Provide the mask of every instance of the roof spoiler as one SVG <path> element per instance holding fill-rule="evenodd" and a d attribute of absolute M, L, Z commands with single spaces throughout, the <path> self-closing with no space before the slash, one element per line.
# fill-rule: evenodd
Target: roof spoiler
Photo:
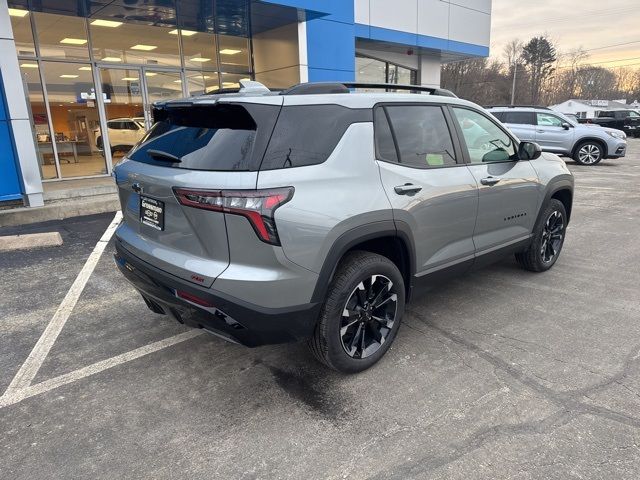
<path fill-rule="evenodd" d="M 415 85 L 379 83 L 353 82 L 312 82 L 308 83 L 302 83 L 289 88 L 281 92 L 281 95 L 299 95 L 322 94 L 350 93 L 351 89 L 358 88 L 408 91 L 412 93 L 428 93 L 431 95 L 437 95 L 458 98 L 455 94 L 449 90 L 438 88 Z"/>

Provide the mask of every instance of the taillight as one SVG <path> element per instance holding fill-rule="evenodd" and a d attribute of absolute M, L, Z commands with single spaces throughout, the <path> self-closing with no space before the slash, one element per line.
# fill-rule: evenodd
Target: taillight
<path fill-rule="evenodd" d="M 174 192 L 179 203 L 186 206 L 244 216 L 248 219 L 254 230 L 260 239 L 265 242 L 274 245 L 280 245 L 274 217 L 274 213 L 277 208 L 287 202 L 292 198 L 294 191 L 293 186 L 283 188 L 259 190 L 231 190 L 213 191 L 209 190 L 174 188 Z"/>

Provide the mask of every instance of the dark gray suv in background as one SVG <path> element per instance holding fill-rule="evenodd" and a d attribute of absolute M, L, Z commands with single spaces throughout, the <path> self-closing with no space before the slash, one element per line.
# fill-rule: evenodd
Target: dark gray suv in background
<path fill-rule="evenodd" d="M 479 106 L 452 96 L 449 92 L 412 86 L 407 89 L 422 93 L 354 93 L 355 84 L 302 84 L 282 92 L 272 92 L 257 82 L 244 82 L 238 92 L 203 96 L 157 104 L 154 111 L 155 125 L 115 170 L 124 219 L 116 234 L 116 262 L 123 274 L 139 290 L 149 309 L 247 346 L 306 340 L 315 356 L 332 369 L 354 373 L 370 367 L 385 354 L 397 334 L 407 301 L 446 276 L 461 274 L 512 253 L 524 268 L 538 273 L 552 267 L 560 254 L 571 213 L 574 179 L 562 160 L 553 154 L 542 153 L 535 143 L 521 142 Z"/>

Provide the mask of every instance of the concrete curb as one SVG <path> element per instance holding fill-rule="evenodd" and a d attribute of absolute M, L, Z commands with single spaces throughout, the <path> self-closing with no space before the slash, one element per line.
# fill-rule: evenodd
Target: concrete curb
<path fill-rule="evenodd" d="M 62 238 L 59 232 L 46 232 L 42 233 L 5 236 L 0 236 L 0 252 L 38 248 L 44 247 L 59 246 L 63 244 Z"/>
<path fill-rule="evenodd" d="M 97 195 L 93 197 L 86 197 L 67 200 L 49 202 L 42 207 L 25 207 L 3 210 L 0 211 L 0 227 L 12 226 L 36 223 L 53 220 L 59 220 L 67 218 L 110 212 L 114 212 L 120 210 L 120 204 L 117 194 L 108 194 L 106 195 Z"/>

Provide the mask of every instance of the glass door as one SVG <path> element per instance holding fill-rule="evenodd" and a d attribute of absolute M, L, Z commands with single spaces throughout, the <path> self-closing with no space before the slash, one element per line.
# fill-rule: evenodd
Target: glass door
<path fill-rule="evenodd" d="M 122 158 L 144 135 L 147 129 L 144 112 L 142 68 L 124 68 L 100 67 L 100 76 L 106 121 L 106 128 L 102 127 L 96 134 L 96 143 L 106 157 L 110 158 L 114 167 Z"/>

